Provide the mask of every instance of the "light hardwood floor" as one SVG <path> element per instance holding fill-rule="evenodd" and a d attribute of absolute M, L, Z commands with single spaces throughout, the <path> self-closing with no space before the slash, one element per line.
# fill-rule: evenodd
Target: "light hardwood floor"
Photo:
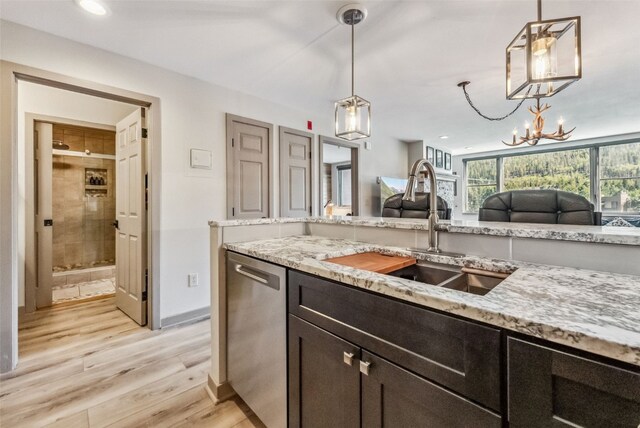
<path fill-rule="evenodd" d="M 17 369 L 0 377 L 0 427 L 35 427 L 46 426 L 70 428 L 77 427 L 180 427 L 193 426 L 249 428 L 264 426 L 239 397 L 214 405 L 204 389 L 210 362 L 210 323 L 206 321 L 160 331 L 141 328 L 116 308 L 114 297 L 70 306 L 57 307 L 22 316 L 19 325 L 19 364 Z"/>

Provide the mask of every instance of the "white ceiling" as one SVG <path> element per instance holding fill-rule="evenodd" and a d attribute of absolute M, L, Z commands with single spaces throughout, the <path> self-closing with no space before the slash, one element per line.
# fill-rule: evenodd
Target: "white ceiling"
<path fill-rule="evenodd" d="M 108 18 L 95 18 L 80 10 L 72 0 L 0 0 L 1 18 L 124 55 L 221 85 L 318 114 L 333 115 L 333 100 L 349 95 L 349 28 L 336 23 L 336 10 L 348 1 L 161 1 L 105 0 L 112 13 Z M 467 104 L 456 82 L 470 80 L 469 92 L 477 105 L 488 114 L 501 115 L 513 108 L 515 102 L 504 99 L 504 48 L 527 21 L 535 20 L 535 0 L 432 0 L 428 1 L 365 1 L 370 17 L 356 28 L 356 93 L 372 102 L 374 143 L 382 143 L 375 131 L 402 140 L 422 139 L 457 153 L 503 148 L 500 139 L 509 139 L 513 128 L 531 117 L 524 108 L 504 122 L 488 122 L 478 117 Z M 562 114 L 567 126 L 577 126 L 573 139 L 578 139 L 640 131 L 640 26 L 636 23 L 640 12 L 640 0 L 545 0 L 543 7 L 543 18 L 582 15 L 584 79 L 549 100 L 553 107 L 546 114 L 551 124 Z M 451 137 L 446 140 L 437 139 L 443 133 Z"/>

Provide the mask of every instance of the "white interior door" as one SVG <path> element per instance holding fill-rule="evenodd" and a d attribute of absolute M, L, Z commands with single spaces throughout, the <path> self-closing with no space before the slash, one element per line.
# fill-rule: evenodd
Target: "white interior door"
<path fill-rule="evenodd" d="M 53 125 L 49 123 L 35 122 L 35 131 L 34 135 L 35 147 L 35 169 L 37 176 L 35 190 L 35 220 L 36 264 L 37 268 L 36 275 L 36 308 L 51 306 L 52 302 L 52 268 L 53 258 L 52 254 L 53 248 L 53 216 L 52 193 L 53 169 L 52 147 L 53 141 Z"/>
<path fill-rule="evenodd" d="M 116 301 L 118 308 L 142 326 L 147 323 L 146 285 L 146 222 L 145 181 L 146 167 L 143 135 L 141 134 L 145 123 L 141 107 L 118 123 L 116 127 L 116 260 Z"/>

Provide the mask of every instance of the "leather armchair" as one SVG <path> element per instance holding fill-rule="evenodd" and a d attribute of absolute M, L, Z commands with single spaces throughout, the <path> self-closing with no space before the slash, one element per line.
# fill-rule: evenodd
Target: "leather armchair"
<path fill-rule="evenodd" d="M 596 225 L 601 225 L 601 212 L 594 212 L 594 206 L 584 197 L 573 193 L 551 189 L 539 189 L 535 190 L 518 190 L 496 193 L 487 197 L 479 211 L 479 221 L 515 222 L 557 224 Z"/>
<path fill-rule="evenodd" d="M 427 219 L 429 215 L 430 204 L 429 203 L 429 193 L 421 192 L 417 192 L 415 202 L 407 201 L 402 201 L 403 193 L 396 194 L 388 198 L 383 205 L 382 217 L 409 218 L 420 218 Z M 448 206 L 445 200 L 438 196 L 438 205 L 437 210 L 439 219 L 451 219 L 451 210 Z"/>

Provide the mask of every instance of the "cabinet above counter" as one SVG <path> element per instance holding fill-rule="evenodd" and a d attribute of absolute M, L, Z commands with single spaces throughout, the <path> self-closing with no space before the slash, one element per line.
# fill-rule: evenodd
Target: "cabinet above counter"
<path fill-rule="evenodd" d="M 610 358 L 640 366 L 640 287 L 640 276 L 626 275 L 554 266 L 532 264 L 470 256 L 453 258 L 445 256 L 411 252 L 405 249 L 348 240 L 313 236 L 292 236 L 283 238 L 247 242 L 225 243 L 227 249 L 301 271 L 430 308 Z M 485 296 L 480 296 L 423 284 L 409 280 L 338 265 L 323 260 L 327 258 L 359 253 L 367 251 L 380 251 L 398 255 L 410 255 L 418 259 L 479 269 L 512 273 Z"/>

